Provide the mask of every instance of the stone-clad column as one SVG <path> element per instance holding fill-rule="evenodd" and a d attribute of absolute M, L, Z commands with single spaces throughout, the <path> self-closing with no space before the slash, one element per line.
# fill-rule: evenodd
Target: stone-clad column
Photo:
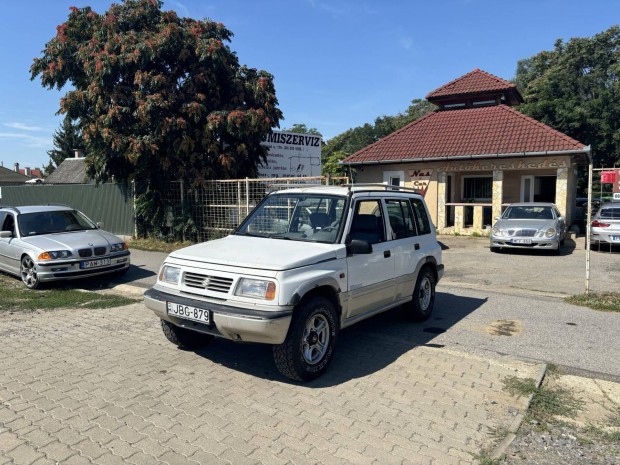
<path fill-rule="evenodd" d="M 499 170 L 494 170 L 493 173 L 492 198 L 492 223 L 494 222 L 494 218 L 500 216 L 502 212 L 503 194 L 503 171 Z"/>
<path fill-rule="evenodd" d="M 562 216 L 566 217 L 567 213 L 568 184 L 568 178 L 569 168 L 558 168 L 557 171 L 556 188 L 556 192 L 555 203 Z"/>
<path fill-rule="evenodd" d="M 437 228 L 440 232 L 445 228 L 447 223 L 446 220 L 446 172 L 437 172 Z"/>

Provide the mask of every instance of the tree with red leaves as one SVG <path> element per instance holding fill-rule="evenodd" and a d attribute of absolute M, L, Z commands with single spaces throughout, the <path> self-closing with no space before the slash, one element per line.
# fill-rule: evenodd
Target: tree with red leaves
<path fill-rule="evenodd" d="M 125 0 L 119 4 L 114 4 L 102 15 L 89 8 L 72 8 L 66 22 L 58 26 L 56 36 L 47 43 L 41 57 L 35 59 L 31 67 L 31 80 L 40 77 L 43 87 L 61 89 L 68 84 L 72 87 L 60 101 L 60 113 L 79 123 L 86 146 L 86 160 L 89 174 L 100 183 L 113 179 L 121 182 L 138 181 L 146 188 L 139 194 L 154 208 L 162 200 L 161 193 L 169 179 L 183 180 L 197 186 L 210 179 L 253 176 L 266 156 L 266 148 L 260 143 L 273 127 L 278 127 L 282 115 L 277 105 L 272 75 L 264 71 L 241 66 L 235 53 L 228 46 L 233 35 L 222 23 L 178 17 L 174 11 L 162 11 L 162 2 L 158 0 Z M 146 214 L 159 216 L 160 210 Z"/>

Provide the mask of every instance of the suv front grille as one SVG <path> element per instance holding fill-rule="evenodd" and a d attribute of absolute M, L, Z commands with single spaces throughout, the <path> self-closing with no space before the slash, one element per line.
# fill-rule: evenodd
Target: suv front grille
<path fill-rule="evenodd" d="M 185 272 L 183 276 L 183 282 L 185 286 L 193 288 L 202 289 L 215 292 L 227 293 L 232 285 L 234 279 L 207 275 L 197 273 Z"/>

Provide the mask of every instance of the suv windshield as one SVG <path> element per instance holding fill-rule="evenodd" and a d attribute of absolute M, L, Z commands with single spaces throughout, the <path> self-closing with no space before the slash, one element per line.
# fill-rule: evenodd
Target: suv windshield
<path fill-rule="evenodd" d="M 19 230 L 22 236 L 31 236 L 35 235 L 59 233 L 63 232 L 96 229 L 95 225 L 83 215 L 76 211 L 65 210 L 59 211 L 52 211 L 29 213 L 19 214 L 18 219 Z"/>
<path fill-rule="evenodd" d="M 313 242 L 333 243 L 337 240 L 344 212 L 346 198 L 330 195 L 295 193 L 283 193 L 269 196 L 265 201 L 258 206 L 234 234 Z"/>

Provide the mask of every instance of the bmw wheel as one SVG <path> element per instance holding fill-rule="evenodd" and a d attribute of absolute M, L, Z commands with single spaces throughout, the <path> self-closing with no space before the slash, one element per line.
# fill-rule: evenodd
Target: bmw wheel
<path fill-rule="evenodd" d="M 36 289 L 40 287 L 41 283 L 39 279 L 35 264 L 31 257 L 27 255 L 23 256 L 21 261 L 20 272 L 21 278 L 26 287 L 30 289 Z"/>

